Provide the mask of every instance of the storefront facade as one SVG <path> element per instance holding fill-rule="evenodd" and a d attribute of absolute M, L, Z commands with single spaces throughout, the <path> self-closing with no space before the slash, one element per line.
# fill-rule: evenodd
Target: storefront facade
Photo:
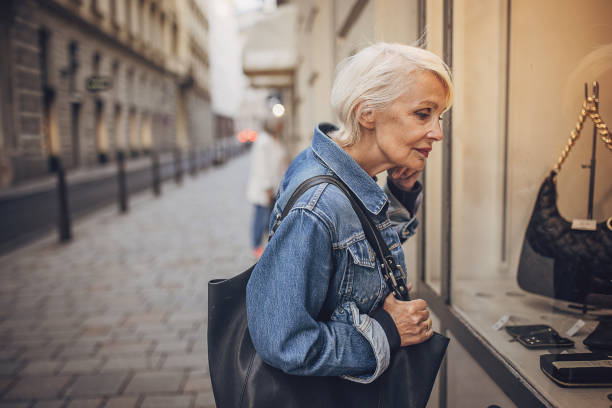
<path fill-rule="evenodd" d="M 529 264 L 525 257 L 525 234 L 541 184 L 556 164 L 578 119 L 586 95 L 593 96 L 593 81 L 599 84 L 599 114 L 604 121 L 612 116 L 612 4 L 604 0 L 590 0 L 586 2 L 509 0 L 489 1 L 464 0 L 323 2 L 315 0 L 302 4 L 300 35 L 304 63 L 297 75 L 297 124 L 303 147 L 308 144 L 314 122 L 335 120 L 328 103 L 335 63 L 374 41 L 395 41 L 410 44 L 420 43 L 444 58 L 453 71 L 456 95 L 452 110 L 444 115 L 444 141 L 434 148 L 423 177 L 425 192 L 419 236 L 404 246 L 410 265 L 409 279 L 417 283 L 417 294 L 428 302 L 441 331 L 453 340 L 429 406 L 436 407 L 510 406 L 609 407 L 611 388 L 561 388 L 545 375 L 539 365 L 540 355 L 562 351 L 551 348 L 534 350 L 523 347 L 502 328 L 492 328 L 503 316 L 510 316 L 506 325 L 547 324 L 563 336 L 578 319 L 586 323 L 571 339 L 575 344 L 570 353 L 589 351 L 582 342 L 595 328 L 601 315 L 609 311 L 609 305 L 595 306 L 584 316 L 578 303 L 554 297 L 552 275 L 537 275 L 544 269 Z M 592 218 L 605 223 L 612 214 L 612 153 L 601 133 L 594 137 L 592 119 L 587 116 L 580 136 L 572 147 L 556 179 L 558 211 L 565 220 L 586 219 L 591 195 Z M 594 183 L 590 190 L 591 167 L 594 171 Z M 538 288 L 528 285 L 540 281 Z"/>

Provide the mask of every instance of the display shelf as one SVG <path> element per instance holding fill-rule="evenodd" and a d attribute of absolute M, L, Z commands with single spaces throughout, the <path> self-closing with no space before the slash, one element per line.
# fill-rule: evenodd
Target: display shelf
<path fill-rule="evenodd" d="M 556 385 L 541 370 L 539 364 L 540 355 L 550 353 L 558 353 L 564 350 L 570 353 L 590 352 L 582 342 L 587 335 L 595 329 L 597 322 L 592 315 L 571 314 L 562 310 L 564 304 L 558 301 L 526 292 L 518 288 L 511 277 L 492 280 L 453 280 L 453 308 L 471 328 L 515 370 L 528 383 L 548 401 L 552 406 L 566 408 L 584 407 L 595 408 L 609 408 L 612 403 L 608 397 L 612 392 L 612 388 L 563 388 Z M 587 324 L 571 339 L 575 342 L 575 347 L 566 349 L 546 349 L 538 350 L 528 349 L 512 339 L 504 329 L 497 330 L 492 327 L 503 315 L 511 315 L 508 325 L 545 324 L 550 325 L 564 337 L 568 337 L 565 332 L 580 318 Z"/>

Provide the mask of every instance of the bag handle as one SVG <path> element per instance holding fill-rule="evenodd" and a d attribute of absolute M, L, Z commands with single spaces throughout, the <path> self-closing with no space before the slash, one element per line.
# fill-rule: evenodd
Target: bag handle
<path fill-rule="evenodd" d="M 607 126 L 604 122 L 599 113 L 599 99 L 597 95 L 586 97 L 583 103 L 575 128 L 571 131 L 569 140 L 561 155 L 553 169 L 554 173 L 559 173 L 563 164 L 572 148 L 579 137 L 583 127 L 586 117 L 589 116 L 597 129 L 603 142 L 608 149 L 612 151 L 612 138 Z"/>
<path fill-rule="evenodd" d="M 368 214 L 368 210 L 342 180 L 332 175 L 319 175 L 308 179 L 301 183 L 295 190 L 285 206 L 280 217 L 273 227 L 272 234 L 274 233 L 282 221 L 290 211 L 297 200 L 305 191 L 318 184 L 327 183 L 337 186 L 346 196 L 349 200 L 360 221 L 365 234 L 368 241 L 373 248 L 383 267 L 383 276 L 388 286 L 396 298 L 400 300 L 410 300 L 400 265 L 395 260 L 373 220 Z M 399 270 L 399 274 L 394 273 Z"/>

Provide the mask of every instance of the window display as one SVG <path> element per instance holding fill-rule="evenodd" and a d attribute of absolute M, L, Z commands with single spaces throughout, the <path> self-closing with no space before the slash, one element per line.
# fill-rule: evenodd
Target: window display
<path fill-rule="evenodd" d="M 454 0 L 452 14 L 452 66 L 456 90 L 449 135 L 451 148 L 444 152 L 444 164 L 451 167 L 451 201 L 442 205 L 443 222 L 450 223 L 450 238 L 440 235 L 438 225 L 425 221 L 425 247 L 447 239 L 450 243 L 450 299 L 446 300 L 453 324 L 464 326 L 485 349 L 508 368 L 545 407 L 609 406 L 610 389 L 594 388 L 567 388 L 553 378 L 559 373 L 544 370 L 539 358 L 561 366 L 553 356 L 595 352 L 612 346 L 612 197 L 612 141 L 606 122 L 612 121 L 612 23 L 612 2 L 600 0 L 589 0 L 579 5 L 569 0 L 532 2 L 528 0 L 485 2 Z M 426 192 L 436 191 L 425 198 L 427 218 L 441 214 L 432 201 L 436 197 L 441 170 L 428 162 Z M 425 281 L 437 292 L 433 277 L 440 276 L 444 287 L 444 273 L 430 275 L 428 269 Z M 576 129 L 569 146 L 564 149 L 571 129 Z M 440 262 L 429 255 L 424 263 Z M 584 83 L 589 85 L 585 96 Z"/>
<path fill-rule="evenodd" d="M 558 162 L 540 188 L 526 232 L 518 268 L 518 281 L 521 288 L 528 291 L 584 305 L 582 310 L 587 311 L 587 303 L 596 307 L 612 307 L 612 217 L 600 222 L 593 220 L 593 198 L 595 174 L 595 154 L 599 139 L 603 142 L 604 146 L 612 151 L 612 139 L 606 125 L 599 114 L 598 83 L 593 85 L 593 95 L 586 97 L 576 127 L 571 133 L 571 137 Z M 593 145 L 589 168 L 590 172 L 590 182 L 587 219 L 569 221 L 560 214 L 557 205 L 556 178 L 565 160 L 580 136 L 586 117 L 590 117 L 594 124 Z M 607 181 L 604 174 L 603 182 Z M 610 343 L 612 348 L 612 337 Z"/>

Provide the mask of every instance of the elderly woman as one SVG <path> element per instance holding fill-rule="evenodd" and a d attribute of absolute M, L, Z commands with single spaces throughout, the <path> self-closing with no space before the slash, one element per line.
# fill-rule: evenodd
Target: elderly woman
<path fill-rule="evenodd" d="M 391 295 L 381 273 L 381 266 L 367 240 L 362 227 L 346 196 L 333 184 L 321 184 L 313 187 L 300 197 L 282 222 L 280 216 L 289 198 L 300 183 L 315 175 L 333 175 L 342 180 L 366 207 L 405 276 L 406 270 L 401 243 L 414 233 L 417 223 L 415 216 L 423 188 L 417 180 L 434 145 L 442 139 L 441 114 L 449 107 L 452 96 L 452 85 L 448 69 L 439 57 L 423 49 L 397 44 L 379 43 L 368 47 L 343 62 L 338 68 L 331 96 L 332 106 L 341 122 L 339 129 L 329 124 L 320 124 L 315 129 L 311 146 L 296 157 L 285 174 L 269 225 L 277 228 L 252 274 L 247 287 L 247 312 L 249 329 L 255 348 L 265 362 L 290 374 L 316 376 L 339 376 L 360 383 L 371 383 L 386 370 L 393 352 L 399 348 L 423 342 L 433 335 L 427 304 L 424 300 L 398 301 Z M 387 183 L 384 192 L 376 182 L 376 174 L 388 172 Z"/>

